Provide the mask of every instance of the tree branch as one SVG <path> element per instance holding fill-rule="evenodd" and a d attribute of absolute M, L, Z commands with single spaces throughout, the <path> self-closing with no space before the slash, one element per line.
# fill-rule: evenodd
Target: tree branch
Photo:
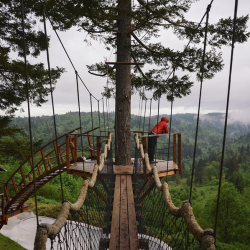
<path fill-rule="evenodd" d="M 149 81 L 150 80 L 143 72 L 138 64 L 136 64 L 136 66 L 139 71 L 143 77 L 145 79 Z M 137 61 L 134 55 L 133 54 L 132 50 L 131 52 L 131 57 L 133 58 L 134 62 L 138 63 L 137 62 Z"/>
<path fill-rule="evenodd" d="M 148 51 L 152 53 L 157 54 L 163 56 L 168 56 L 172 58 L 174 56 L 167 54 L 155 51 L 151 49 L 143 43 L 141 41 L 133 32 L 131 34 L 140 45 Z"/>

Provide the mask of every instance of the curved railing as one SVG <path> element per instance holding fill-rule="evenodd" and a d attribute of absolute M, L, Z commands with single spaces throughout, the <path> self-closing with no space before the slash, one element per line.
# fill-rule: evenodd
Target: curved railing
<path fill-rule="evenodd" d="M 46 176 L 50 176 L 48 180 L 49 180 L 55 177 L 61 172 L 65 171 L 66 161 L 66 144 L 65 135 L 56 138 L 58 139 L 48 143 L 34 153 L 33 160 L 34 158 L 34 164 L 32 164 L 32 156 L 20 166 L 12 175 L 7 181 L 4 185 L 5 199 L 6 204 L 4 209 L 7 214 L 8 209 L 20 206 L 25 202 L 34 191 L 34 181 L 37 189 L 46 183 Z M 70 155 L 70 160 L 74 159 Z M 32 166 L 34 169 L 33 171 Z"/>
<path fill-rule="evenodd" d="M 61 231 L 65 224 L 69 216 L 71 210 L 72 211 L 78 211 L 83 206 L 88 190 L 89 187 L 92 188 L 95 186 L 97 179 L 97 175 L 102 171 L 105 164 L 105 160 L 107 159 L 108 154 L 108 150 L 110 150 L 111 140 L 111 138 L 112 134 L 109 134 L 109 137 L 104 147 L 104 151 L 101 155 L 100 158 L 100 165 L 96 164 L 94 167 L 93 173 L 91 179 L 84 180 L 83 183 L 80 194 L 76 203 L 72 204 L 71 202 L 64 202 L 58 216 L 56 220 L 53 224 L 40 224 L 37 230 L 34 247 L 35 250 L 42 250 L 46 249 L 46 244 L 48 237 L 52 239 L 56 237 L 57 234 Z"/>

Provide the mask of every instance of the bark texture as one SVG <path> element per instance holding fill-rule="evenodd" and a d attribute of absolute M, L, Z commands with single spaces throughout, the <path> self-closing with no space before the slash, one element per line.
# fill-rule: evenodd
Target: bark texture
<path fill-rule="evenodd" d="M 131 76 L 130 72 L 131 68 L 131 65 L 117 64 L 116 67 L 116 123 L 115 127 L 116 131 L 115 156 L 115 160 L 117 165 L 129 165 L 131 156 L 130 155 L 130 131 L 131 109 Z M 119 13 L 117 23 L 118 21 L 117 46 L 117 62 L 131 62 L 131 38 L 130 34 L 131 28 L 131 0 L 118 0 L 118 9 Z"/>

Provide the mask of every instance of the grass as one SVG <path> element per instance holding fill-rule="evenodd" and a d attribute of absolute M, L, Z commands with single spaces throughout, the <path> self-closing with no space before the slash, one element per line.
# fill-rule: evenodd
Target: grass
<path fill-rule="evenodd" d="M 39 203 L 38 206 L 38 210 L 39 216 L 44 216 L 53 218 L 57 218 L 59 212 L 61 208 L 61 204 L 60 203 L 55 205 L 50 203 L 52 203 L 52 201 L 48 199 L 44 199 L 45 202 L 51 204 L 45 204 Z M 0 250 L 8 249 L 13 250 L 25 250 L 25 248 L 24 248 L 14 241 L 13 241 L 9 238 L 1 234 L 1 230 L 0 232 Z M 34 198 L 30 198 L 30 199 L 24 203 L 29 205 L 29 210 L 34 212 L 34 214 L 36 210 L 35 207 L 35 203 Z M 56 203 L 55 200 L 54 203 Z"/>
<path fill-rule="evenodd" d="M 53 202 L 58 204 L 52 204 L 52 201 L 48 199 L 45 199 L 43 200 L 50 204 L 47 204 L 38 202 L 38 206 L 37 208 L 39 217 L 40 216 L 44 216 L 52 218 L 57 218 L 57 217 L 62 206 L 61 204 L 55 201 Z M 34 198 L 30 198 L 27 202 L 24 202 L 29 205 L 29 210 L 34 212 L 35 215 L 36 213 L 35 200 Z"/>
<path fill-rule="evenodd" d="M 0 233 L 0 250 L 8 249 L 15 250 L 25 250 L 25 248 L 24 248 L 14 241 L 13 241 L 7 237 L 6 237 Z"/>

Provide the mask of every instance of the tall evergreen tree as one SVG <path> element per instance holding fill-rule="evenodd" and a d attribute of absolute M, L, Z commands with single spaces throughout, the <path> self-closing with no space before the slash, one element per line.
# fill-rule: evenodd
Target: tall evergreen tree
<path fill-rule="evenodd" d="M 24 47 L 23 40 L 22 21 L 20 1 L 0 1 L 0 84 L 0 110 L 4 111 L 9 118 L 5 116 L 0 116 L 0 124 L 6 128 L 10 121 L 11 114 L 15 112 L 27 98 L 25 68 L 23 56 L 24 56 Z M 28 59 L 28 72 L 30 99 L 33 103 L 39 106 L 46 101 L 46 97 L 50 92 L 50 85 L 49 75 L 43 63 L 37 63 L 31 64 Z M 36 25 L 37 21 L 26 8 L 25 22 L 26 50 L 27 57 L 37 57 L 40 53 L 46 49 L 45 44 L 45 35 Z M 57 80 L 63 72 L 62 68 L 51 69 L 52 85 L 54 86 Z M 8 134 L 10 135 L 14 130 L 8 129 L 0 130 L 0 136 Z"/>
<path fill-rule="evenodd" d="M 204 183 L 205 173 L 205 161 L 201 159 L 198 162 L 198 163 L 195 169 L 195 178 L 194 182 L 197 184 L 202 184 Z"/>
<path fill-rule="evenodd" d="M 141 0 L 133 1 L 134 5 L 132 6 L 131 0 L 107 0 L 103 1 L 95 0 L 67 0 L 63 1 L 47 0 L 45 3 L 47 12 L 56 28 L 60 30 L 66 30 L 73 26 L 78 26 L 79 30 L 87 32 L 89 39 L 96 39 L 101 41 L 107 50 L 116 49 L 118 63 L 114 65 L 109 65 L 108 69 L 104 62 L 89 66 L 89 72 L 102 76 L 108 75 L 116 88 L 106 88 L 105 94 L 109 96 L 114 89 L 116 96 L 116 163 L 120 165 L 130 164 L 130 114 L 131 92 L 138 90 L 143 95 L 142 89 L 153 91 L 155 99 L 165 94 L 168 99 L 172 99 L 172 86 L 174 82 L 173 97 L 181 97 L 189 94 L 192 83 L 187 72 L 197 72 L 198 80 L 200 76 L 200 70 L 202 59 L 203 40 L 205 27 L 203 25 L 196 29 L 197 23 L 187 20 L 185 15 L 196 0 L 159 0 L 149 1 Z M 208 43 L 210 47 L 206 54 L 206 65 L 204 73 L 205 78 L 211 78 L 224 67 L 220 51 L 221 47 L 230 45 L 232 34 L 232 18 L 221 19 L 215 24 L 210 24 L 208 28 Z M 190 46 L 183 51 L 168 47 L 167 43 L 155 42 L 163 33 L 171 29 L 178 39 L 191 39 Z M 246 32 L 246 24 L 249 16 L 242 16 L 237 21 L 236 42 L 242 43 L 246 41 L 250 34 Z M 38 17 L 42 15 L 43 1 L 25 0 L 26 12 L 30 18 L 34 16 Z M 9 13 L 7 7 L 18 17 L 18 1 L 1 1 L 2 5 L 6 10 L 5 14 Z M 131 68 L 130 62 L 143 62 L 154 67 L 139 67 L 134 64 Z M 31 41 L 44 34 L 31 32 Z M 35 54 L 43 48 L 41 44 L 29 52 Z M 178 70 L 179 74 L 169 78 L 173 69 Z M 30 20 L 26 29 L 32 29 Z M 145 78 L 143 83 L 141 77 Z"/>
<path fill-rule="evenodd" d="M 230 180 L 232 177 L 234 173 L 238 172 L 239 168 L 238 162 L 236 156 L 233 156 L 231 159 L 229 164 L 228 167 L 225 177 L 228 180 Z"/>

